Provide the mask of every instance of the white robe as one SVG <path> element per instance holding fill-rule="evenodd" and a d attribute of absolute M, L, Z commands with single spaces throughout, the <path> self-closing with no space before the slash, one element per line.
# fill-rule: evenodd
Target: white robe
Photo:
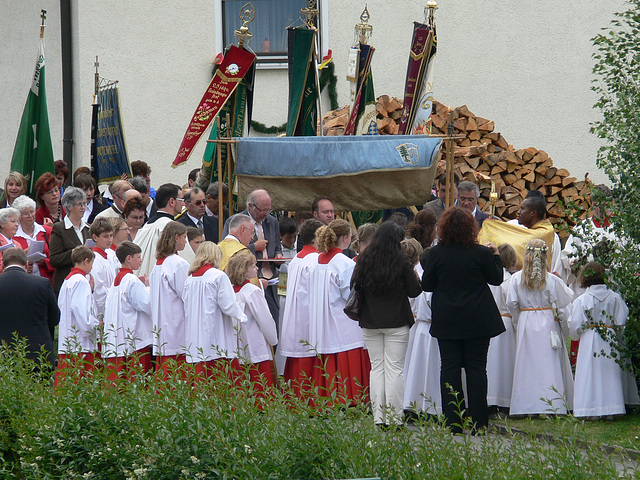
<path fill-rule="evenodd" d="M 135 272 L 137 276 L 150 275 L 156 263 L 157 242 L 167 224 L 173 220 L 165 216 L 158 218 L 155 222 L 145 224 L 137 233 L 135 237 L 134 242 L 141 248 L 142 252 L 141 256 L 142 262 L 140 269 Z M 195 254 L 187 241 L 185 248 L 177 254 L 182 257 L 190 264 L 195 260 Z"/>
<path fill-rule="evenodd" d="M 578 417 L 626 414 L 625 404 L 640 404 L 636 383 L 630 372 L 622 369 L 615 359 L 600 355 L 604 351 L 608 357 L 612 351 L 609 341 L 605 340 L 596 328 L 589 328 L 590 325 L 616 325 L 620 336 L 628 317 L 629 311 L 621 296 L 604 285 L 592 285 L 573 302 L 569 325 L 572 339 L 580 341 L 576 365 L 574 400 L 574 415 Z M 613 329 L 606 328 L 606 336 L 618 336 Z"/>
<path fill-rule="evenodd" d="M 403 407 L 407 410 L 417 409 L 417 411 L 432 414 L 441 414 L 440 367 L 440 357 L 437 339 L 431 336 L 429 332 L 431 324 L 431 292 L 424 292 L 413 300 L 412 308 L 416 323 L 411 327 L 404 368 L 404 388 Z"/>
<path fill-rule="evenodd" d="M 298 358 L 315 356 L 316 352 L 303 342 L 310 342 L 310 296 L 309 283 L 310 267 L 317 264 L 318 252 L 309 254 L 302 258 L 296 257 L 288 264 L 287 291 L 278 350 L 286 357 Z"/>
<path fill-rule="evenodd" d="M 338 253 L 326 264 L 321 264 L 317 261 L 310 267 L 309 286 L 310 321 L 309 336 L 309 343 L 320 354 L 332 354 L 347 351 L 358 348 L 364 348 L 365 344 L 362 332 L 358 322 L 352 320 L 345 314 L 343 310 L 350 293 L 350 281 L 355 265 L 354 261 L 342 253 Z"/>
<path fill-rule="evenodd" d="M 229 279 L 225 273 L 215 268 L 210 268 L 201 276 L 190 275 L 185 282 L 182 296 L 185 308 L 185 342 L 187 362 L 192 363 L 214 360 L 220 358 L 237 358 L 240 345 L 239 333 L 240 325 L 246 318 L 237 305 L 234 291 Z"/>
<path fill-rule="evenodd" d="M 592 219 L 587 219 L 574 227 L 573 232 L 567 239 L 565 246 L 561 253 L 561 260 L 564 270 L 564 280 L 574 291 L 574 298 L 577 298 L 586 291 L 578 285 L 577 276 L 571 272 L 571 264 L 579 259 L 584 255 L 600 241 L 607 240 L 616 243 L 617 239 L 613 232 L 613 227 L 596 227 Z M 589 251 L 588 261 L 592 261 L 593 257 Z"/>
<path fill-rule="evenodd" d="M 89 282 L 85 276 L 80 274 L 74 274 L 69 278 L 64 280 L 58 296 L 58 303 L 60 311 L 60 321 L 58 329 L 58 354 L 76 354 L 82 352 L 97 352 L 97 338 L 98 318 L 95 303 L 91 293 L 91 288 Z"/>
<path fill-rule="evenodd" d="M 151 302 L 149 290 L 136 275 L 127 272 L 122 279 L 119 285 L 112 286 L 107 295 L 104 320 L 105 342 L 103 346 L 103 357 L 119 357 L 128 356 L 139 350 L 152 344 L 152 333 Z"/>
<path fill-rule="evenodd" d="M 182 297 L 185 282 L 188 276 L 189 263 L 178 255 L 174 254 L 167 257 L 161 265 L 155 265 L 149 277 L 152 311 L 154 346 L 154 353 L 162 355 L 178 355 L 184 353 L 185 339 L 185 317 L 184 304 Z"/>
<path fill-rule="evenodd" d="M 277 344 L 277 333 L 275 324 L 273 318 L 270 313 L 267 302 L 262 289 L 255 285 L 247 283 L 236 294 L 236 300 L 240 309 L 245 315 L 247 319 L 246 323 L 241 324 L 241 356 L 243 361 L 247 360 L 251 363 L 257 363 L 273 359 L 271 347 Z"/>
<path fill-rule="evenodd" d="M 506 305 L 507 293 L 511 277 L 510 273 L 504 270 L 503 275 L 503 283 L 498 286 L 489 285 L 501 315 L 506 331 L 496 337 L 491 338 L 487 360 L 487 376 L 488 380 L 487 403 L 491 406 L 509 407 L 511 398 L 516 349 L 516 335 L 511 316 Z"/>
<path fill-rule="evenodd" d="M 531 290 L 521 285 L 521 272 L 517 272 L 511 277 L 507 297 L 507 305 L 517 329 L 517 343 L 510 411 L 511 415 L 528 414 L 567 414 L 566 404 L 571 411 L 573 399 L 573 380 L 568 355 L 564 341 L 565 337 L 561 323 L 555 321 L 552 307 L 556 309 L 558 317 L 566 324 L 566 307 L 571 303 L 573 293 L 559 277 L 548 273 L 544 290 Z M 559 349 L 553 350 L 551 342 L 551 331 L 557 332 L 562 344 Z M 529 311 L 521 311 L 526 309 L 540 309 Z M 541 398 L 550 400 L 551 404 Z"/>
<path fill-rule="evenodd" d="M 90 272 L 94 280 L 94 290 L 93 294 L 99 318 L 102 319 L 104 316 L 107 293 L 113 284 L 116 274 L 113 268 L 113 263 L 108 258 L 108 252 L 106 260 L 99 252 L 95 252 L 94 260 L 91 272 Z"/>

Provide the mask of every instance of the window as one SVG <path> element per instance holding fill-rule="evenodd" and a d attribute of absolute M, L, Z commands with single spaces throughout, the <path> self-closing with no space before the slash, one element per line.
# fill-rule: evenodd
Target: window
<path fill-rule="evenodd" d="M 300 10 L 308 5 L 306 0 L 249 0 L 255 9 L 255 19 L 249 25 L 249 29 L 253 36 L 249 46 L 258 55 L 258 68 L 286 68 L 288 43 L 286 28 L 290 26 L 298 26 L 302 24 L 300 17 Z M 221 53 L 228 44 L 237 43 L 233 32 L 243 26 L 239 16 L 242 7 L 248 0 L 216 0 L 216 18 L 221 19 L 216 34 L 216 50 Z M 327 21 L 323 15 L 326 11 L 326 4 L 329 0 L 317 0 L 317 8 L 321 12 L 316 22 L 319 26 L 321 51 L 320 59 L 326 54 L 327 44 Z"/>

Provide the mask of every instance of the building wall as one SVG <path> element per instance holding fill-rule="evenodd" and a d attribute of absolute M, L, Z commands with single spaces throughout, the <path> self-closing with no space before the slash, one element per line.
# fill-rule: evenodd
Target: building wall
<path fill-rule="evenodd" d="M 477 115 L 494 120 L 497 128 L 516 148 L 534 146 L 550 153 L 556 166 L 567 168 L 578 178 L 588 172 L 593 180 L 604 181 L 607 177 L 594 166 L 599 142 L 589 132 L 589 124 L 598 118 L 598 112 L 591 107 L 597 101 L 590 89 L 593 48 L 590 39 L 613 18 L 613 13 L 624 8 L 623 0 L 605 2 L 568 0 L 561 2 L 503 2 L 492 0 L 447 0 L 436 13 L 439 43 L 434 86 L 436 99 L 453 107 L 465 104 Z M 215 33 L 215 8 L 213 0 L 144 3 L 110 0 L 101 2 L 72 2 L 74 90 L 74 167 L 89 164 L 90 105 L 92 100 L 94 60 L 99 55 L 101 77 L 118 80 L 126 139 L 131 160 L 143 159 L 153 166 L 152 181 L 156 186 L 169 181 L 184 183 L 190 169 L 198 167 L 205 143 L 201 142 L 186 165 L 170 168 L 189 120 L 211 76 L 212 62 L 218 51 Z M 37 53 L 40 3 L 32 0 L 0 4 L 0 41 L 8 47 L 0 57 L 0 110 L 4 114 L 0 133 L 0 178 L 7 172 Z M 371 42 L 376 48 L 372 66 L 376 93 L 402 97 L 413 20 L 422 21 L 425 2 L 396 2 L 367 0 L 373 31 Z M 46 33 L 47 91 L 55 158 L 62 158 L 62 105 L 59 2 L 53 2 L 49 7 Z M 354 39 L 353 30 L 365 3 L 329 0 L 329 45 L 334 54 L 340 106 L 349 103 L 349 88 L 346 80 L 347 52 Z M 267 125 L 281 125 L 287 118 L 288 91 L 286 70 L 257 70 L 253 118 Z"/>

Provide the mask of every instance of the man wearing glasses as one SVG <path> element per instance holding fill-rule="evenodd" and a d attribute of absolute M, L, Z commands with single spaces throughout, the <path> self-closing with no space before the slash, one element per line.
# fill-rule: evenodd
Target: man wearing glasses
<path fill-rule="evenodd" d="M 187 211 L 177 221 L 188 227 L 195 227 L 204 231 L 205 239 L 208 241 L 218 242 L 218 224 L 210 217 L 206 216 L 206 195 L 204 191 L 198 187 L 193 187 L 184 194 L 184 199 Z"/>
<path fill-rule="evenodd" d="M 271 197 L 265 189 L 253 190 L 248 196 L 246 203 L 246 210 L 240 213 L 250 216 L 254 224 L 254 236 L 248 247 L 258 260 L 258 277 L 270 280 L 277 278 L 278 274 L 277 265 L 271 262 L 259 260 L 264 259 L 270 259 L 283 258 L 278 221 L 271 213 Z M 265 289 L 265 296 L 276 325 L 279 314 L 279 303 L 277 298 L 276 285 L 272 284 Z M 230 217 L 225 223 L 222 238 L 228 236 Z"/>

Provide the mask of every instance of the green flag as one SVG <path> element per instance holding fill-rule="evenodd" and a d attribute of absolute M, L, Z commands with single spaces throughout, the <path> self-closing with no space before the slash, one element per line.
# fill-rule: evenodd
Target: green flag
<path fill-rule="evenodd" d="M 23 113 L 11 163 L 11 170 L 19 172 L 28 178 L 28 187 L 27 192 L 30 196 L 35 197 L 35 182 L 43 173 L 48 172 L 54 173 L 54 159 L 48 119 L 45 86 L 45 71 L 44 40 L 41 35 L 37 61 L 34 75 Z"/>
<path fill-rule="evenodd" d="M 289 104 L 287 128 L 286 136 L 315 136 L 317 125 L 317 107 L 316 103 L 319 93 L 316 88 L 316 69 L 314 64 L 315 40 L 315 31 L 304 27 L 288 28 Z"/>

